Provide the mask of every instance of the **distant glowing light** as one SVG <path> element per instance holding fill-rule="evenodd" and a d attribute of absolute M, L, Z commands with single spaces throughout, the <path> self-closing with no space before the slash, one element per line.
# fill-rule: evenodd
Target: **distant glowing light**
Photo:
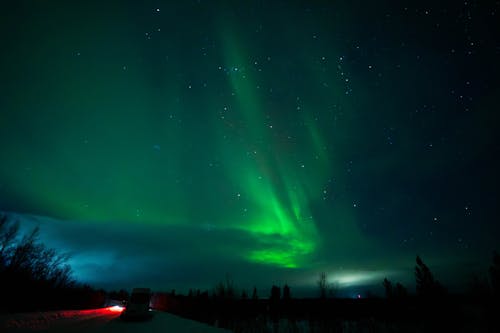
<path fill-rule="evenodd" d="M 344 288 L 362 286 L 370 285 L 374 283 L 377 283 L 387 277 L 393 276 L 399 272 L 393 271 L 371 271 L 367 270 L 363 271 L 350 271 L 342 270 L 340 271 L 335 271 L 327 272 L 328 282 L 337 286 L 340 288 Z M 304 282 L 311 285 L 316 285 L 318 276 L 316 275 L 312 275 Z M 353 294 L 353 296 L 357 296 L 357 294 Z"/>

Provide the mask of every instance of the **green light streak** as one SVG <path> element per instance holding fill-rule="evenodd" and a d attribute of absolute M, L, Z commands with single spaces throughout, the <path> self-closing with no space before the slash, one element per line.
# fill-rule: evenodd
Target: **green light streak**
<path fill-rule="evenodd" d="M 313 254 L 319 244 L 319 236 L 309 208 L 309 198 L 306 190 L 320 192 L 319 186 L 323 181 L 326 160 L 319 131 L 310 123 L 307 127 L 314 150 L 323 157 L 315 163 L 319 166 L 323 164 L 318 173 L 305 176 L 299 174 L 292 168 L 298 165 L 285 156 L 280 156 L 278 151 L 268 150 L 265 144 L 272 145 L 273 140 L 260 101 L 250 60 L 243 55 L 242 48 L 230 31 L 225 31 L 223 36 L 226 56 L 226 66 L 229 70 L 229 80 L 232 88 L 236 95 L 237 106 L 235 110 L 239 111 L 244 123 L 248 125 L 244 143 L 248 147 L 257 147 L 256 156 L 246 159 L 244 163 L 234 163 L 228 172 L 236 182 L 241 184 L 246 195 L 253 205 L 255 213 L 250 215 L 238 228 L 251 234 L 256 240 L 256 249 L 244 254 L 247 260 L 258 263 L 273 265 L 289 268 L 297 268 L 306 265 L 308 257 Z M 233 147 L 229 151 L 231 155 L 236 155 L 246 147 Z"/>

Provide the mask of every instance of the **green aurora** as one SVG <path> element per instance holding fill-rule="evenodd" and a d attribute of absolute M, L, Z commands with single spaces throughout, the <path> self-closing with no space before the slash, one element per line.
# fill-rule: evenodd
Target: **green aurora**
<path fill-rule="evenodd" d="M 498 229 L 488 223 L 498 198 L 494 173 L 497 162 L 487 150 L 498 138 L 495 116 L 488 112 L 496 105 L 494 88 L 475 89 L 497 86 L 481 75 L 484 63 L 496 70 L 487 41 L 483 60 L 466 58 L 467 47 L 460 48 L 454 41 L 465 39 L 458 28 L 436 33 L 419 6 L 382 5 L 335 2 L 252 2 L 231 6 L 223 2 L 91 2 L 47 4 L 22 2 L 10 5 L 11 16 L 2 15 L 2 31 L 8 31 L 0 67 L 5 84 L 0 102 L 0 210 L 45 217 L 62 222 L 65 228 L 93 228 L 98 236 L 100 230 L 136 230 L 147 239 L 160 242 L 163 233 L 189 229 L 200 244 L 206 244 L 206 259 L 224 257 L 228 262 L 309 277 L 323 271 L 366 269 L 379 279 L 379 272 L 399 271 L 409 268 L 418 252 L 447 272 L 447 258 L 459 257 L 479 267 L 477 258 L 492 249 Z M 177 249 L 194 262 L 198 255 L 186 245 Z M 436 14 L 448 28 L 462 24 Z M 489 170 L 478 173 L 472 166 L 482 160 Z M 450 48 L 464 53 L 457 59 L 451 59 Z M 74 240 L 87 244 L 83 233 Z M 218 236 L 210 241 L 204 231 Z M 462 174 L 474 175 L 464 181 Z"/>

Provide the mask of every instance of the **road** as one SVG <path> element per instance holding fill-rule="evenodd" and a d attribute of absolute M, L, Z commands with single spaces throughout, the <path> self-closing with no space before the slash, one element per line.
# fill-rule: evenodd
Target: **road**
<path fill-rule="evenodd" d="M 109 308 L 75 311 L 62 311 L 6 315 L 0 315 L 0 332 L 5 333 L 26 333 L 30 332 L 45 333 L 139 333 L 173 332 L 184 333 L 220 333 L 228 331 L 210 326 L 197 322 L 178 317 L 167 313 L 159 312 L 154 312 L 154 316 L 151 320 L 143 322 L 125 322 L 119 319 L 121 309 L 117 307 L 107 307 Z"/>

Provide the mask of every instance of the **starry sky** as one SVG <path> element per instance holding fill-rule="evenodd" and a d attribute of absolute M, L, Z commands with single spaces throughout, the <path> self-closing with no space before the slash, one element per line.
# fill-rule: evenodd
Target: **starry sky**
<path fill-rule="evenodd" d="M 26 229 L 39 225 L 42 239 L 50 246 L 70 253 L 75 278 L 100 287 L 111 288 L 147 285 L 157 290 L 210 288 L 229 274 L 238 287 L 268 289 L 274 282 L 313 292 L 320 271 L 343 290 L 379 289 L 384 276 L 412 287 L 415 255 L 419 254 L 448 289 L 464 287 L 473 274 L 486 274 L 492 251 L 500 244 L 499 202 L 500 138 L 500 48 L 499 1 L 190 1 L 17 1 L 4 4 L 0 14 L 2 40 L 0 112 L 0 210 L 17 218 Z"/>

